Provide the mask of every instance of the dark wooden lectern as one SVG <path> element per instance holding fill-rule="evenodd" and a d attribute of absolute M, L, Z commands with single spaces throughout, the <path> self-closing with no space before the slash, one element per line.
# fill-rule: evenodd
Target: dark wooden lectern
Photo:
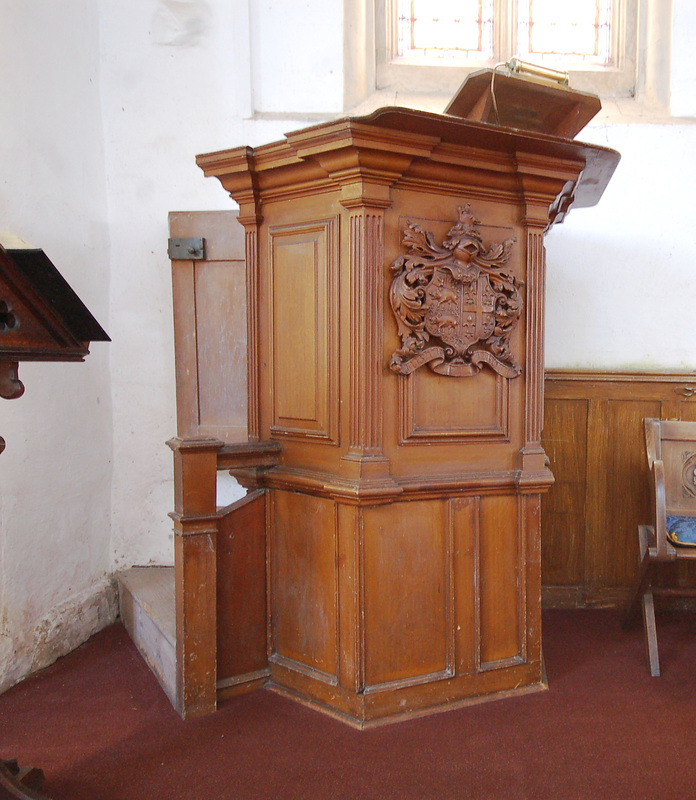
<path fill-rule="evenodd" d="M 288 134 L 283 142 L 202 155 L 196 160 L 207 176 L 215 176 L 238 203 L 247 241 L 249 445 L 230 446 L 213 439 L 180 437 L 169 443 L 175 451 L 179 708 L 184 714 L 214 709 L 216 692 L 239 691 L 264 683 L 361 726 L 396 715 L 449 707 L 481 696 L 532 690 L 542 685 L 540 610 L 540 497 L 553 481 L 540 441 L 543 405 L 544 233 L 571 208 L 597 202 L 619 159 L 616 152 L 555 136 L 398 108 L 384 108 L 367 117 L 337 120 Z M 237 505 L 216 512 L 212 480 L 217 468 L 229 468 L 252 492 Z"/>
<path fill-rule="evenodd" d="M 82 361 L 89 352 L 90 341 L 110 341 L 108 336 L 41 248 L 32 248 L 17 238 L 4 233 L 0 237 L 0 398 L 17 400 L 25 391 L 18 374 L 20 361 Z M 39 791 L 43 783 L 43 774 L 41 770 L 29 767 L 20 768 L 16 761 L 0 759 L 0 799 L 48 800 Z M 0 436 L 0 454 L 5 448 L 5 440 Z"/>
<path fill-rule="evenodd" d="M 82 361 L 89 352 L 90 341 L 110 341 L 108 336 L 41 248 L 33 248 L 10 234 L 0 235 L 0 398 L 15 399 L 23 395 L 24 387 L 18 376 L 19 361 Z"/>

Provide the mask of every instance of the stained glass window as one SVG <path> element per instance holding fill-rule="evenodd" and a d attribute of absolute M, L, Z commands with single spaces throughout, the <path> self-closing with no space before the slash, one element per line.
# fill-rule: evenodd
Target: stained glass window
<path fill-rule="evenodd" d="M 399 33 L 398 54 L 402 56 L 429 56 L 434 57 L 471 56 L 482 59 L 490 59 L 493 54 L 493 0 L 399 0 Z"/>
<path fill-rule="evenodd" d="M 559 0 L 502 0 L 494 4 L 494 0 L 398 0 L 398 55 L 403 57 L 472 58 L 478 61 L 504 61 L 517 54 L 535 61 L 561 59 L 568 63 L 581 63 L 607 66 L 612 64 L 612 28 L 613 0 L 574 0 L 566 3 Z M 496 42 L 510 41 L 510 52 L 496 53 Z M 514 16 L 517 21 L 516 30 L 509 29 L 509 20 Z M 506 36 L 499 35 L 504 27 Z"/>
<path fill-rule="evenodd" d="M 574 0 L 570 3 L 562 3 L 557 0 L 521 0 L 518 5 L 518 24 L 517 53 L 538 61 L 548 57 L 564 57 L 571 56 L 573 61 L 579 61 L 607 66 L 612 61 L 611 42 L 612 0 Z"/>

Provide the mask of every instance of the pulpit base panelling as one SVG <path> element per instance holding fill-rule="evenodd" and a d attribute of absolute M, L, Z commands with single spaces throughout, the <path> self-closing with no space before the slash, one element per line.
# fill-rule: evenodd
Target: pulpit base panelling
<path fill-rule="evenodd" d="M 278 688 L 344 715 L 361 725 L 395 714 L 438 709 L 483 695 L 542 684 L 539 630 L 526 622 L 537 617 L 539 608 L 538 495 L 495 493 L 355 506 L 307 493 L 275 490 L 273 504 L 271 543 L 271 682 Z"/>

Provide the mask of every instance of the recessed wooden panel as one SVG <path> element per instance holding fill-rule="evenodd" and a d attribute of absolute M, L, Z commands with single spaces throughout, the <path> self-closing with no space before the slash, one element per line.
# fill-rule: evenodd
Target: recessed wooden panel
<path fill-rule="evenodd" d="M 593 572 L 605 585 L 612 586 L 629 585 L 636 569 L 637 529 L 639 522 L 650 519 L 650 505 L 644 495 L 647 480 L 646 473 L 647 469 L 643 445 L 644 431 L 643 418 L 648 417 L 660 417 L 660 402 L 614 400 L 606 404 L 606 431 L 608 448 L 606 470 L 598 470 L 591 477 L 595 484 L 605 483 L 608 497 L 617 499 L 607 505 L 607 516 L 595 519 L 595 535 L 592 540 L 596 545 L 591 555 L 593 563 Z M 603 543 L 602 528 L 606 537 L 613 541 L 610 548 Z M 627 440 L 633 443 L 632 447 L 621 446 Z"/>
<path fill-rule="evenodd" d="M 272 573 L 271 609 L 273 629 L 273 660 L 290 661 L 295 669 L 307 671 L 333 683 L 337 681 L 337 596 L 335 507 L 332 501 L 292 492 L 275 491 L 273 503 L 273 532 L 271 545 Z"/>
<path fill-rule="evenodd" d="M 361 601 L 359 588 L 360 572 L 360 535 L 360 511 L 357 505 L 337 504 L 338 550 L 338 561 L 340 566 L 338 576 L 339 652 L 339 669 L 340 685 L 354 692 L 360 691 L 362 678 L 361 673 L 362 662 L 360 653 L 361 643 L 359 634 L 361 615 Z"/>
<path fill-rule="evenodd" d="M 451 537 L 447 503 L 440 501 L 424 501 L 372 507 L 363 511 L 363 591 L 365 613 L 364 663 L 366 687 L 375 688 L 398 681 L 407 683 L 423 681 L 428 676 L 443 676 L 451 673 L 453 666 L 452 616 L 451 597 Z"/>
<path fill-rule="evenodd" d="M 335 389 L 338 369 L 337 331 L 338 327 L 337 288 L 336 220 L 330 219 L 299 225 L 271 228 L 270 233 L 272 304 L 271 312 L 273 360 L 273 435 L 316 438 L 336 442 L 338 414 Z"/>
<path fill-rule="evenodd" d="M 689 515 L 693 514 L 694 504 L 694 495 L 693 478 L 689 472 L 684 473 L 683 468 L 687 461 L 693 464 L 693 457 L 696 450 L 696 443 L 686 443 L 678 441 L 671 441 L 664 437 L 662 441 L 661 454 L 664 465 L 665 476 L 669 476 L 665 488 L 665 501 L 668 514 L 680 514 Z"/>
<path fill-rule="evenodd" d="M 689 401 L 684 401 L 679 402 L 679 411 L 678 418 L 682 420 L 691 421 L 696 421 L 696 404 L 693 400 Z"/>
<path fill-rule="evenodd" d="M 245 430 L 247 407 L 245 379 L 246 375 L 246 325 L 245 262 L 194 262 L 196 325 L 196 346 L 198 370 L 198 413 L 200 429 L 212 435 L 229 426 Z"/>
<path fill-rule="evenodd" d="M 267 667 L 266 549 L 266 492 L 259 491 L 236 503 L 220 521 L 217 537 L 217 668 L 218 684 L 255 674 Z"/>
<path fill-rule="evenodd" d="M 542 521 L 542 567 L 545 582 L 555 585 L 577 585 L 583 582 L 585 559 L 585 506 L 587 470 L 587 434 L 588 400 L 561 400 L 551 399 L 546 402 L 543 446 L 553 465 L 555 483 L 544 503 Z"/>
<path fill-rule="evenodd" d="M 513 496 L 482 497 L 480 503 L 480 541 L 479 545 L 480 605 L 480 656 L 482 668 L 497 666 L 521 657 L 520 628 L 522 595 L 520 564 L 524 564 L 524 554 L 520 552 L 520 542 L 517 497 Z"/>
<path fill-rule="evenodd" d="M 461 497 L 450 501 L 453 526 L 453 543 L 455 610 L 456 661 L 458 674 L 474 673 L 479 668 L 479 647 L 480 625 L 478 589 L 480 585 L 479 572 L 479 497 Z"/>
<path fill-rule="evenodd" d="M 247 440 L 246 276 L 243 227 L 237 222 L 237 211 L 173 212 L 169 215 L 171 237 L 204 237 L 206 244 L 206 260 L 172 260 L 174 327 L 176 357 L 177 431 L 180 436 L 209 436 L 232 442 Z"/>
<path fill-rule="evenodd" d="M 454 377 L 438 375 L 426 369 L 422 369 L 400 379 L 400 416 L 401 444 L 411 444 L 457 442 L 474 440 L 483 441 L 507 440 L 509 428 L 509 381 L 485 368 L 478 374 L 471 377 Z"/>

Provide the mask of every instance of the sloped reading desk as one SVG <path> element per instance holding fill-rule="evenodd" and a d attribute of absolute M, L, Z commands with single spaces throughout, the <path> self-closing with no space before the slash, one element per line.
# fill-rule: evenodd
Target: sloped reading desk
<path fill-rule="evenodd" d="M 245 147 L 199 156 L 196 163 L 238 202 L 245 234 L 248 359 L 248 444 L 232 444 L 189 431 L 174 440 L 176 496 L 177 704 L 183 715 L 213 711 L 217 697 L 265 684 L 361 727 L 401 715 L 454 706 L 476 698 L 534 690 L 542 685 L 540 609 L 540 498 L 553 481 L 540 441 L 543 409 L 544 233 L 574 206 L 597 203 L 619 160 L 617 152 L 546 133 L 398 108 L 384 108 L 367 117 L 337 120 L 288 134 L 283 141 L 253 149 Z M 215 470 L 228 468 L 250 491 L 245 499 L 226 509 L 215 509 Z M 466 105 L 480 115 L 486 99 Z"/>
<path fill-rule="evenodd" d="M 2 233 L 0 237 L 0 398 L 17 399 L 25 392 L 18 374 L 20 361 L 82 361 L 89 352 L 90 341 L 110 341 L 108 336 L 42 249 L 31 247 L 14 235 Z M 19 766 L 15 760 L 0 759 L 0 800 L 7 798 L 25 798 L 29 800 L 47 800 L 40 792 L 44 774 L 38 769 Z M 5 440 L 0 436 L 0 454 L 5 448 Z"/>
<path fill-rule="evenodd" d="M 15 399 L 24 394 L 24 386 L 18 377 L 19 361 L 83 361 L 88 352 L 91 341 L 110 341 L 108 336 L 42 249 L 33 247 L 12 234 L 0 234 L 0 398 Z M 0 452 L 5 448 L 4 440 L 0 439 Z"/>

